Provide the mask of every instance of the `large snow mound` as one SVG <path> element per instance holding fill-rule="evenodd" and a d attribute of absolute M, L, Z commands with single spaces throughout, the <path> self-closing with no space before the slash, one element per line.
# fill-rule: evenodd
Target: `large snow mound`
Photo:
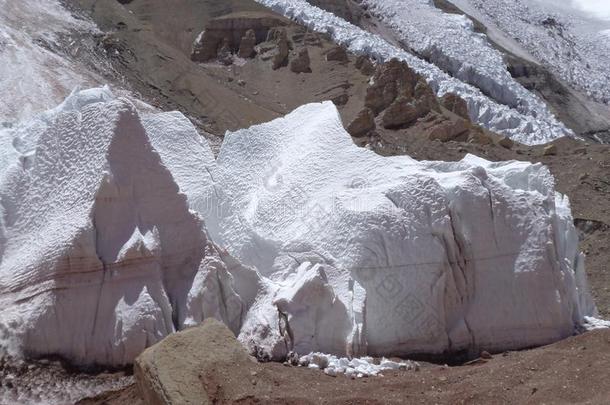
<path fill-rule="evenodd" d="M 0 348 L 14 355 L 40 356 L 59 355 L 77 364 L 121 365 L 130 363 L 142 350 L 170 333 L 214 316 L 228 325 L 245 345 L 262 357 L 281 359 L 291 351 L 301 354 L 324 352 L 342 357 L 448 353 L 466 350 L 506 350 L 547 343 L 570 335 L 588 323 L 596 311 L 587 290 L 584 269 L 567 199 L 555 193 L 552 177 L 544 166 L 520 162 L 492 163 L 470 155 L 460 162 L 418 162 L 408 157 L 383 157 L 355 146 L 341 124 L 338 112 L 331 102 L 303 106 L 285 117 L 227 135 L 217 160 L 186 118 L 178 113 L 140 114 L 128 99 L 114 97 L 107 88 L 73 93 L 60 107 L 5 131 L 0 180 Z"/>
<path fill-rule="evenodd" d="M 239 337 L 246 343 L 265 347 L 274 357 L 289 349 L 302 353 L 317 351 L 346 355 L 366 354 L 378 356 L 484 349 L 505 350 L 547 343 L 573 334 L 585 315 L 595 312 L 588 293 L 567 198 L 555 194 L 553 179 L 545 166 L 523 162 L 492 163 L 470 155 L 456 163 L 418 162 L 408 157 L 383 157 L 354 145 L 343 128 L 336 108 L 329 102 L 303 106 L 282 119 L 225 135 L 214 176 L 236 209 L 221 222 L 219 239 L 242 263 L 257 267 L 261 274 L 273 281 L 274 294 L 260 298 L 250 312 Z M 273 338 L 267 329 L 274 329 L 275 321 L 280 323 L 280 334 Z M 267 321 L 270 328 L 260 328 Z"/>
<path fill-rule="evenodd" d="M 131 363 L 142 350 L 178 329 L 201 322 L 206 317 L 213 316 L 226 322 L 236 333 L 240 330 L 245 305 L 232 287 L 232 278 L 222 253 L 208 238 L 200 217 L 189 209 L 187 199 L 152 145 L 146 127 L 154 131 L 157 137 L 178 138 L 185 136 L 174 115 L 149 116 L 143 123 L 134 107 L 127 99 L 114 99 L 106 88 L 73 94 L 61 107 L 49 112 L 35 125 L 30 121 L 10 131 L 14 145 L 26 144 L 26 149 L 3 153 L 8 166 L 0 180 L 0 342 L 3 349 L 14 355 L 58 355 L 78 364 L 104 364 L 118 366 Z M 246 271 L 227 258 L 233 272 Z M 24 126 L 30 132 L 25 143 Z"/>
<path fill-rule="evenodd" d="M 459 94 L 467 103 L 472 120 L 491 130 L 505 135 L 524 144 L 543 144 L 564 136 L 572 136 L 573 132 L 560 123 L 540 99 L 510 79 L 509 75 L 501 69 L 504 65 L 498 53 L 491 48 L 482 37 L 473 32 L 471 21 L 462 17 L 448 16 L 433 8 L 430 1 L 408 1 L 409 8 L 402 1 L 399 6 L 396 1 L 377 1 L 379 9 L 405 40 L 426 53 L 438 66 L 393 45 L 377 35 L 365 31 L 333 14 L 311 5 L 305 0 L 256 0 L 262 4 L 281 14 L 294 19 L 316 31 L 328 34 L 337 42 L 345 46 L 355 53 L 368 55 L 380 61 L 385 61 L 395 58 L 406 61 L 413 69 L 424 77 L 440 97 L 450 92 Z M 429 31 L 437 24 L 438 32 L 434 35 Z M 415 25 L 419 14 L 422 20 Z M 392 11 L 388 5 L 398 8 Z M 443 70 L 453 73 L 454 77 Z"/>

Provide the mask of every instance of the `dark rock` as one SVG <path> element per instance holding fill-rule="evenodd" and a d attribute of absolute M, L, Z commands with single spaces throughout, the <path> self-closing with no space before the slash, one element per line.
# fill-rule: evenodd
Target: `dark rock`
<path fill-rule="evenodd" d="M 370 76 L 374 74 L 375 72 L 375 66 L 373 62 L 367 57 L 363 55 L 361 55 L 356 59 L 355 66 L 360 72 L 366 76 Z"/>
<path fill-rule="evenodd" d="M 415 106 L 412 99 L 410 100 L 404 97 L 399 97 L 384 111 L 381 118 L 382 120 L 383 127 L 387 129 L 397 128 L 411 123 L 422 116 L 422 111 Z"/>
<path fill-rule="evenodd" d="M 256 45 L 256 36 L 255 31 L 251 29 L 246 32 L 245 37 L 242 37 L 238 53 L 239 57 L 244 58 L 249 58 L 253 57 L 255 53 L 254 48 Z"/>
<path fill-rule="evenodd" d="M 358 113 L 358 114 L 347 127 L 347 130 L 350 135 L 354 137 L 361 137 L 365 136 L 376 127 L 374 114 L 372 110 L 368 108 L 364 108 L 363 110 Z"/>
<path fill-rule="evenodd" d="M 348 62 L 348 56 L 346 51 L 343 47 L 339 46 L 336 46 L 332 48 L 326 53 L 326 60 L 330 62 L 331 61 L 335 61 L 345 63 L 343 62 Z"/>
<path fill-rule="evenodd" d="M 441 98 L 440 102 L 443 107 L 455 114 L 465 119 L 470 119 L 468 112 L 468 106 L 465 100 L 461 98 L 461 97 L 454 93 L 447 93 Z"/>
<path fill-rule="evenodd" d="M 310 60 L 309 53 L 307 48 L 303 48 L 299 50 L 297 57 L 293 59 L 290 63 L 290 68 L 292 72 L 297 73 L 311 73 L 312 71 L 310 65 Z"/>

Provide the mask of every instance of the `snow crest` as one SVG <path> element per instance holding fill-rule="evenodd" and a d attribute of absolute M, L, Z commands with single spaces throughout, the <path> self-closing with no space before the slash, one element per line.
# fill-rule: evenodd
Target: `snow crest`
<path fill-rule="evenodd" d="M 520 162 L 492 163 L 470 155 L 460 162 L 418 162 L 408 157 L 382 157 L 353 145 L 332 102 L 305 105 L 282 119 L 227 134 L 217 160 L 186 118 L 179 113 L 139 114 L 129 100 L 115 97 L 105 88 L 76 93 L 33 126 L 31 121 L 7 130 L 14 151 L 4 153 L 5 170 L 0 180 L 0 347 L 13 355 L 58 355 L 78 364 L 128 365 L 145 348 L 171 333 L 212 316 L 226 323 L 252 352 L 263 358 L 281 359 L 291 352 L 301 354 L 323 352 L 342 357 L 442 354 L 460 351 L 507 350 L 547 343 L 572 335 L 595 315 L 567 199 L 555 193 L 551 175 L 543 165 Z M 345 372 L 350 366 L 338 360 L 335 372 Z"/>
<path fill-rule="evenodd" d="M 354 145 L 342 126 L 336 108 L 330 102 L 303 106 L 284 118 L 225 135 L 214 177 L 237 209 L 221 221 L 219 242 L 246 265 L 254 266 L 273 283 L 273 302 L 260 302 L 255 310 L 256 322 L 246 321 L 239 337 L 246 343 L 261 344 L 259 324 L 280 322 L 280 330 L 274 341 L 267 333 L 264 341 L 273 357 L 291 349 L 301 354 L 318 351 L 343 355 L 402 355 L 479 349 L 502 350 L 546 343 L 571 335 L 594 309 L 588 294 L 567 198 L 556 198 L 553 179 L 545 166 L 523 162 L 492 163 L 470 155 L 459 163 L 418 162 L 408 157 L 383 157 Z"/>
<path fill-rule="evenodd" d="M 431 9 L 429 2 L 409 2 L 419 4 L 418 8 L 427 7 L 430 16 L 443 21 L 453 32 L 441 31 L 432 39 L 428 38 L 428 33 L 415 27 L 408 29 L 417 33 L 417 37 L 411 39 L 417 44 L 420 38 L 423 42 L 419 46 L 441 66 L 457 76 L 452 77 L 437 66 L 390 44 L 377 35 L 367 32 L 330 13 L 311 5 L 305 0 L 256 0 L 260 3 L 283 15 L 292 18 L 314 30 L 330 35 L 335 41 L 347 47 L 354 53 L 368 55 L 380 61 L 386 61 L 395 58 L 406 61 L 414 70 L 424 76 L 439 96 L 451 92 L 456 93 L 466 100 L 472 120 L 491 130 L 501 133 L 525 144 L 542 144 L 564 136 L 570 136 L 574 133 L 556 119 L 543 102 L 510 79 L 506 72 L 498 73 L 503 63 L 489 46 L 472 31 L 471 22 L 461 17 L 442 17 L 440 11 Z M 455 44 L 449 39 L 457 35 L 470 44 L 473 40 L 478 46 L 467 46 L 467 61 L 462 54 L 465 44 L 452 48 Z M 393 17 L 386 17 L 398 28 L 403 29 L 403 16 L 397 14 Z M 413 10 L 404 8 L 407 16 Z M 398 9 L 404 9 L 402 2 Z M 476 84 L 480 89 L 468 83 Z M 483 61 L 484 67 L 478 66 Z M 491 98 L 485 95 L 490 92 Z"/>
<path fill-rule="evenodd" d="M 209 241 L 200 217 L 190 210 L 185 196 L 151 144 L 143 123 L 133 105 L 125 99 L 108 99 L 107 88 L 72 94 L 61 107 L 46 114 L 45 125 L 25 124 L 31 132 L 27 142 L 36 146 L 18 153 L 0 182 L 0 205 L 3 216 L 0 225 L 0 339 L 9 354 L 30 356 L 57 355 L 77 364 L 100 364 L 117 366 L 129 364 L 142 350 L 178 329 L 201 322 L 205 317 L 214 316 L 224 321 L 237 333 L 241 325 L 244 304 L 232 287 L 232 278 L 218 248 Z M 174 120 L 166 120 L 164 127 L 152 116 L 147 125 L 169 138 L 183 136 L 173 132 Z M 14 144 L 18 144 L 23 130 L 14 129 Z"/>

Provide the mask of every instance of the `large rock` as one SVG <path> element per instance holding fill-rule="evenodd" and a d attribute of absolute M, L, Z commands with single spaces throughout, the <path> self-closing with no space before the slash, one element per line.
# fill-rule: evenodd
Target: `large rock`
<path fill-rule="evenodd" d="M 247 13 L 232 13 L 210 20 L 205 29 L 194 41 L 191 56 L 191 60 L 199 62 L 205 62 L 216 58 L 219 49 L 225 41 L 232 52 L 238 52 L 241 46 L 243 38 L 247 38 L 247 42 L 252 42 L 250 30 L 254 33 L 255 40 L 255 44 L 265 41 L 270 29 L 277 27 L 285 26 L 289 24 L 289 20 L 270 13 L 258 12 L 249 12 Z M 247 53 L 249 46 L 244 46 L 244 54 Z M 241 57 L 249 57 L 250 55 Z"/>
<path fill-rule="evenodd" d="M 238 55 L 243 58 L 251 58 L 254 54 L 254 49 L 256 45 L 256 35 L 254 30 L 250 29 L 246 32 L 244 38 L 243 36 L 240 43 Z"/>
<path fill-rule="evenodd" d="M 194 327 L 171 335 L 159 343 L 145 350 L 136 360 L 134 366 L 134 373 L 138 388 L 146 403 L 150 405 L 200 405 L 207 404 L 212 402 L 206 391 L 202 378 L 208 373 L 212 373 L 220 367 L 229 367 L 237 373 L 243 374 L 243 382 L 249 384 L 250 370 L 255 366 L 256 360 L 249 356 L 245 349 L 236 339 L 232 332 L 223 324 L 211 318 L 205 321 L 202 326 Z"/>
<path fill-rule="evenodd" d="M 351 122 L 346 129 L 351 136 L 356 137 L 361 137 L 365 136 L 373 130 L 374 130 L 376 126 L 374 113 L 369 108 L 365 108 L 358 113 L 358 114 Z"/>
<path fill-rule="evenodd" d="M 393 58 L 388 62 L 378 66 L 377 67 L 373 76 L 371 85 L 367 88 L 367 92 L 365 98 L 365 105 L 370 108 L 377 114 L 392 104 L 396 98 L 400 96 L 409 101 L 414 97 L 416 87 L 420 78 L 406 63 Z"/>
<path fill-rule="evenodd" d="M 404 97 L 399 97 L 383 112 L 381 117 L 384 128 L 389 129 L 397 128 L 411 123 L 423 116 L 427 114 L 429 110 L 423 110 L 416 105 L 413 101 L 413 99 L 410 100 Z"/>
<path fill-rule="evenodd" d="M 348 57 L 347 52 L 344 47 L 340 46 L 335 46 L 326 52 L 326 60 L 329 61 L 334 61 L 344 63 L 348 61 Z"/>
<path fill-rule="evenodd" d="M 455 114 L 465 119 L 470 120 L 468 110 L 468 106 L 465 100 L 458 95 L 454 93 L 447 93 L 441 97 L 440 104 L 445 108 Z"/>
<path fill-rule="evenodd" d="M 311 67 L 311 63 L 308 50 L 305 46 L 299 50 L 297 57 L 293 59 L 290 63 L 290 68 L 292 72 L 297 73 L 312 73 Z"/>

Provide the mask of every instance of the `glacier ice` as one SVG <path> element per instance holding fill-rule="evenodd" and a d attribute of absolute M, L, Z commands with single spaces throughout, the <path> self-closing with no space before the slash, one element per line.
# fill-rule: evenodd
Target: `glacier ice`
<path fill-rule="evenodd" d="M 464 56 L 457 57 L 462 51 L 450 47 L 447 40 L 427 41 L 431 53 L 436 53 L 438 63 L 451 72 L 450 65 L 460 65 L 453 70 L 458 78 L 454 78 L 437 66 L 424 60 L 389 43 L 379 36 L 363 30 L 333 14 L 312 5 L 305 0 L 255 0 L 279 13 L 291 18 L 316 31 L 328 34 L 337 42 L 345 46 L 355 53 L 368 55 L 380 61 L 386 61 L 395 58 L 406 61 L 410 67 L 425 78 L 439 96 L 451 92 L 459 94 L 468 104 L 469 113 L 473 121 L 493 131 L 504 134 L 519 142 L 530 145 L 546 143 L 564 136 L 574 136 L 573 132 L 560 123 L 542 101 L 504 75 L 492 64 L 499 62 L 497 53 L 485 45 L 485 41 L 472 32 L 469 19 L 454 17 L 441 17 L 440 11 L 433 11 L 429 1 L 415 1 L 409 3 L 418 3 L 420 8 L 428 9 L 429 14 L 457 31 L 454 33 L 446 32 L 439 36 L 446 39 L 460 33 L 470 41 L 474 40 L 480 46 L 470 47 L 468 53 L 470 60 L 463 61 Z M 473 59 L 486 65 L 486 69 L 474 68 Z M 397 15 L 393 23 L 398 29 L 404 19 Z M 490 91 L 500 102 L 489 97 L 481 90 Z M 427 35 L 413 28 L 419 35 L 418 39 L 425 39 Z M 481 53 L 478 57 L 472 54 L 477 48 Z M 477 83 L 480 89 L 468 83 Z M 413 11 L 411 6 L 407 12 Z"/>
<path fill-rule="evenodd" d="M 330 102 L 303 106 L 284 118 L 225 135 L 214 177 L 222 185 L 225 196 L 238 208 L 219 225 L 226 248 L 246 265 L 254 266 L 273 283 L 273 304 L 278 310 L 280 332 L 275 341 L 266 334 L 265 343 L 273 355 L 287 349 L 301 352 L 321 351 L 343 355 L 404 355 L 416 353 L 440 353 L 475 349 L 502 350 L 546 343 L 571 335 L 586 315 L 594 311 L 587 289 L 567 198 L 555 196 L 553 178 L 545 166 L 523 162 L 492 163 L 470 155 L 458 163 L 418 162 L 408 157 L 383 157 L 354 145 L 342 126 L 336 109 Z M 240 337 L 245 343 L 261 344 L 259 324 L 270 316 L 257 314 L 258 322 L 244 324 Z M 254 311 L 271 313 L 271 304 L 260 303 Z M 243 227 L 235 233 L 231 226 L 238 222 Z"/>
<path fill-rule="evenodd" d="M 225 262 L 222 251 L 209 240 L 200 216 L 189 209 L 187 199 L 153 147 L 141 119 L 132 103 L 123 98 L 113 99 L 105 88 L 73 94 L 61 107 L 45 115 L 44 125 L 23 124 L 30 131 L 23 154 L 15 150 L 0 181 L 0 341 L 4 350 L 13 355 L 58 355 L 76 364 L 100 364 L 118 366 L 130 363 L 142 350 L 175 330 L 201 322 L 205 316 L 214 316 L 224 321 L 237 333 L 241 325 L 245 305 L 233 287 L 231 272 L 247 272 L 233 261 Z M 168 119 L 163 128 L 150 117 L 147 124 L 172 139 L 175 120 Z M 19 126 L 6 135 L 15 135 L 15 145 L 25 131 Z"/>
<path fill-rule="evenodd" d="M 260 356 L 279 359 L 291 351 L 303 354 L 320 351 L 343 357 L 452 353 L 460 351 L 505 350 L 547 343 L 573 334 L 595 314 L 567 198 L 555 193 L 552 176 L 544 166 L 525 162 L 492 163 L 470 155 L 459 162 L 419 162 L 407 157 L 383 157 L 355 146 L 342 126 L 336 107 L 329 102 L 306 105 L 275 121 L 227 134 L 217 159 L 187 119 L 179 113 L 139 113 L 129 100 L 115 97 L 106 88 L 73 93 L 65 103 L 38 119 L 5 129 L 0 187 L 0 347 L 9 353 L 33 356 L 59 355 L 77 364 L 123 365 L 167 334 L 213 316 L 227 323 L 243 343 Z"/>

